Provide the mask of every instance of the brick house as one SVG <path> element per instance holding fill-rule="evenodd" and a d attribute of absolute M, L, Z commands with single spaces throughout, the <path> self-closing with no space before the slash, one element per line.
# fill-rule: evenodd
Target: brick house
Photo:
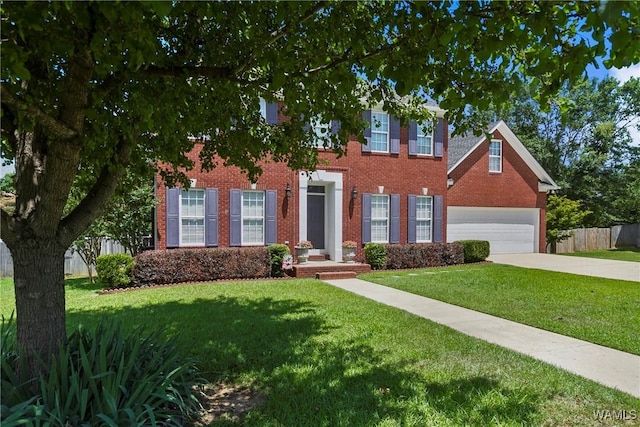
<path fill-rule="evenodd" d="M 458 138 L 450 142 L 443 109 L 430 105 L 437 118 L 434 123 L 422 124 L 411 122 L 404 128 L 396 118 L 377 108 L 363 112 L 363 117 L 373 124 L 364 133 L 367 144 L 362 146 L 353 135 L 347 145 L 348 155 L 339 158 L 329 149 L 318 146 L 319 168 L 312 173 L 291 170 L 283 164 L 266 161 L 262 163 L 263 174 L 253 183 L 235 167 L 221 167 L 203 173 L 198 166 L 187 174 L 192 184 L 190 189 L 167 188 L 158 176 L 156 189 L 158 201 L 155 218 L 155 248 L 260 246 L 283 242 L 292 249 L 298 241 L 309 240 L 314 244 L 311 254 L 338 261 L 342 259 L 342 241 L 352 240 L 358 243 L 356 259 L 364 259 L 362 246 L 368 242 L 393 243 L 425 243 L 477 238 L 491 241 L 493 252 L 531 252 L 544 251 L 546 192 L 558 187 L 504 123 L 500 122 L 491 128 L 492 139 L 474 137 Z M 285 120 L 276 104 L 262 103 L 261 112 L 268 123 L 275 124 Z M 333 132 L 338 124 L 316 125 L 318 133 Z M 189 156 L 197 165 L 202 144 L 196 144 Z"/>
<path fill-rule="evenodd" d="M 158 176 L 156 189 L 158 201 L 155 222 L 155 249 L 183 247 L 225 247 L 267 245 L 273 243 L 286 243 L 292 250 L 297 241 L 308 240 L 314 244 L 311 255 L 322 255 L 331 260 L 342 260 L 342 241 L 352 240 L 358 242 L 357 259 L 363 259 L 363 244 L 370 241 L 383 243 L 446 242 L 447 154 L 447 126 L 441 109 L 430 105 L 438 118 L 428 132 L 414 121 L 403 127 L 397 119 L 378 108 L 363 112 L 363 116 L 374 124 L 363 133 L 368 144 L 361 144 L 352 136 L 347 146 L 348 155 L 338 158 L 331 150 L 320 147 L 318 169 L 309 174 L 305 171 L 292 171 L 286 165 L 265 161 L 262 165 L 263 173 L 254 184 L 235 167 L 216 168 L 210 172 L 201 172 L 198 167 L 187 174 L 193 184 L 189 189 L 167 188 Z M 270 124 L 285 121 L 275 104 L 266 104 L 262 115 Z M 196 163 L 202 145 L 197 144 L 189 156 Z M 336 123 L 324 125 L 326 131 L 332 131 Z"/>
<path fill-rule="evenodd" d="M 492 253 L 545 252 L 546 236 L 546 199 L 548 191 L 560 189 L 552 179 L 502 120 L 488 129 L 491 138 L 469 135 L 451 138 L 449 143 L 448 170 L 449 183 L 448 200 L 447 239 L 451 241 L 462 239 L 472 239 L 489 240 Z"/>

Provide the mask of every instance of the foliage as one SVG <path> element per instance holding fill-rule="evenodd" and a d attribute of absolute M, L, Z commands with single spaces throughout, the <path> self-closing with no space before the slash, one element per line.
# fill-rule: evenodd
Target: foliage
<path fill-rule="evenodd" d="M 285 256 L 291 253 L 289 247 L 284 244 L 273 244 L 268 247 L 271 263 L 271 277 L 284 277 L 283 267 L 283 263 Z"/>
<path fill-rule="evenodd" d="M 115 195 L 109 203 L 105 210 L 105 214 L 102 218 L 104 222 L 104 228 L 106 235 L 121 243 L 133 257 L 145 249 L 144 237 L 152 235 L 152 225 L 151 220 L 153 213 L 153 209 L 157 203 L 153 189 L 153 179 L 146 174 L 140 177 L 127 177 L 121 185 Z"/>
<path fill-rule="evenodd" d="M 479 262 L 486 260 L 489 256 L 490 252 L 490 244 L 488 241 L 478 240 L 462 240 L 453 242 L 463 246 L 464 258 L 464 263 L 468 263 Z"/>
<path fill-rule="evenodd" d="M 428 244 L 401 244 L 383 245 L 386 252 L 386 269 L 397 269 L 418 268 L 443 266 L 463 263 L 464 259 L 462 247 L 454 243 L 432 243 Z"/>
<path fill-rule="evenodd" d="M 353 241 L 343 241 L 342 246 L 342 248 L 356 248 L 357 246 L 357 242 Z"/>
<path fill-rule="evenodd" d="M 572 235 L 572 230 L 583 225 L 583 221 L 590 212 L 582 207 L 580 202 L 573 201 L 564 196 L 550 195 L 547 200 L 546 221 L 546 237 L 548 245 L 553 245 L 566 239 Z"/>
<path fill-rule="evenodd" d="M 102 284 L 110 288 L 120 288 L 130 286 L 131 282 L 131 271 L 133 267 L 133 259 L 131 255 L 127 254 L 108 254 L 106 255 L 102 255 L 97 258 L 96 267 L 98 277 Z"/>
<path fill-rule="evenodd" d="M 102 242 L 104 238 L 104 234 L 101 230 L 104 223 L 98 219 L 80 236 L 74 241 L 71 250 L 77 252 L 87 268 L 87 272 L 90 280 L 92 283 L 94 281 L 93 272 L 94 267 L 97 267 L 97 260 L 101 255 Z"/>
<path fill-rule="evenodd" d="M 121 425 L 152 425 L 181 426 L 188 420 L 198 415 L 197 385 L 202 383 L 198 371 L 192 362 L 179 356 L 174 340 L 167 340 L 160 329 L 150 334 L 141 328 L 126 334 L 120 321 L 102 321 L 95 329 L 90 331 L 80 327 L 70 334 L 67 346 L 62 348 L 43 373 L 32 383 L 22 383 L 12 365 L 19 358 L 15 340 L 15 329 L 12 324 L 2 324 L 2 421 L 8 425 L 13 421 L 33 425 Z"/>
<path fill-rule="evenodd" d="M 213 248 L 191 249 L 175 249 L 167 251 L 146 251 L 136 256 L 134 266 L 132 271 L 133 285 L 138 286 L 190 282 L 199 282 L 224 279 L 244 279 L 269 277 L 272 268 L 269 250 L 265 247 L 247 247 L 245 248 Z"/>
<path fill-rule="evenodd" d="M 640 218 L 640 171 L 640 148 L 632 143 L 628 126 L 640 127 L 640 79 L 633 78 L 623 84 L 611 77 L 602 80 L 584 79 L 571 84 L 565 83 L 552 103 L 537 102 L 532 95 L 527 94 L 514 98 L 513 102 L 490 112 L 484 111 L 475 116 L 491 120 L 504 119 L 536 159 L 562 188 L 557 193 L 582 203 L 583 208 L 591 212 L 585 217 L 584 224 L 588 227 L 606 227 L 617 224 L 638 222 Z"/>
<path fill-rule="evenodd" d="M 65 336 L 63 272 L 47 276 L 63 253 L 103 211 L 125 175 L 140 175 L 151 165 L 157 166 L 170 186 L 177 178 L 186 184 L 186 173 L 195 166 L 186 155 L 197 142 L 202 142 L 201 162 L 206 170 L 219 165 L 236 165 L 254 181 L 265 159 L 286 163 L 294 169 L 313 170 L 317 162 L 313 131 L 302 118 L 317 117 L 321 122 L 340 121 L 339 133 L 329 133 L 325 142 L 340 154 L 349 135 L 360 135 L 365 126 L 361 110 L 382 102 L 388 111 L 403 117 L 423 120 L 432 115 L 420 106 L 427 97 L 439 101 L 451 121 L 465 129 L 464 111 L 469 103 L 483 110 L 491 100 L 504 104 L 528 82 L 544 101 L 566 78 L 575 79 L 596 56 L 606 57 L 605 65 L 620 67 L 640 61 L 638 38 L 640 6 L 637 2 L 575 2 L 402 2 L 126 2 L 3 2 L 1 76 L 2 152 L 16 162 L 16 208 L 12 216 L 2 209 L 0 235 L 14 253 L 24 254 L 14 272 L 17 291 L 40 298 L 18 298 L 18 313 L 37 313 L 30 322 L 17 316 L 18 332 L 32 365 L 37 353 L 50 353 Z M 291 121 L 270 126 L 260 115 L 259 101 L 286 100 L 285 112 Z M 88 179 L 83 199 L 69 212 L 63 211 L 77 175 Z M 28 268 L 43 271 L 42 281 L 28 280 Z M 52 248 L 58 259 L 44 260 L 43 254 Z"/>
<path fill-rule="evenodd" d="M 9 173 L 7 174 L 6 174 L 0 178 L 0 192 L 4 192 L 13 193 L 15 192 L 15 182 L 14 184 L 15 177 L 15 173 Z"/>
<path fill-rule="evenodd" d="M 365 244 L 364 249 L 365 260 L 367 264 L 369 264 L 373 270 L 386 268 L 387 262 L 385 247 L 383 244 L 370 242 Z"/>

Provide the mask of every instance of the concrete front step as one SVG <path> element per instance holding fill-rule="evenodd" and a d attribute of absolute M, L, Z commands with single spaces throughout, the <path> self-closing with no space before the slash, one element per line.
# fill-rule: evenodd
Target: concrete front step
<path fill-rule="evenodd" d="M 310 261 L 304 264 L 294 264 L 293 269 L 292 276 L 299 278 L 316 278 L 318 273 L 325 273 L 330 272 L 334 273 L 339 272 L 349 272 L 355 274 L 355 275 L 370 272 L 371 268 L 369 264 L 353 263 L 342 263 L 330 261 L 322 261 L 316 262 Z M 356 276 L 348 276 L 352 278 Z"/>

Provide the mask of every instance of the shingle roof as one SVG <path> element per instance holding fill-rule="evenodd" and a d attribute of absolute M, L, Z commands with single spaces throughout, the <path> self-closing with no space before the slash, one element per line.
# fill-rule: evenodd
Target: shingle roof
<path fill-rule="evenodd" d="M 476 136 L 471 132 L 466 133 L 466 134 L 453 137 L 449 140 L 448 147 L 448 170 L 454 165 L 468 152 L 484 137 L 482 136 Z"/>

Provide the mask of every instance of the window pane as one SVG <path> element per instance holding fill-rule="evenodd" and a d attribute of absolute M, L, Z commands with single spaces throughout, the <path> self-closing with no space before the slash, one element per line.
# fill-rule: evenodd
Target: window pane
<path fill-rule="evenodd" d="M 432 197 L 428 197 L 418 196 L 416 199 L 416 215 L 417 219 L 431 219 L 432 203 Z"/>
<path fill-rule="evenodd" d="M 202 244 L 204 241 L 204 219 L 186 219 L 182 218 L 182 243 L 186 245 L 187 244 Z"/>
<path fill-rule="evenodd" d="M 387 220 L 372 220 L 371 225 L 371 238 L 373 242 L 380 242 L 384 243 L 388 242 Z"/>
<path fill-rule="evenodd" d="M 431 220 L 418 220 L 416 223 L 416 242 L 427 242 L 431 241 Z"/>
<path fill-rule="evenodd" d="M 388 242 L 388 230 L 389 208 L 389 199 L 388 195 L 371 195 L 371 238 L 373 242 L 377 242 L 384 243 Z"/>
<path fill-rule="evenodd" d="M 378 151 L 387 152 L 389 151 L 388 142 L 389 126 L 388 115 L 383 113 L 372 113 L 371 132 L 371 147 L 372 151 Z"/>
<path fill-rule="evenodd" d="M 266 120 L 266 102 L 264 99 L 260 99 L 260 113 L 263 119 Z"/>
<path fill-rule="evenodd" d="M 204 190 L 200 189 L 188 189 L 181 192 L 181 228 L 180 233 L 182 245 L 200 245 L 204 244 L 204 216 L 205 212 L 204 195 Z"/>
<path fill-rule="evenodd" d="M 432 155 L 432 134 L 433 132 L 430 124 L 418 123 L 417 128 L 417 153 L 419 154 Z"/>
<path fill-rule="evenodd" d="M 264 244 L 264 192 L 260 191 L 244 191 L 243 194 L 242 219 L 242 244 Z"/>
<path fill-rule="evenodd" d="M 500 157 L 490 157 L 489 160 L 489 170 L 492 171 L 500 171 L 501 169 L 500 161 Z"/>

